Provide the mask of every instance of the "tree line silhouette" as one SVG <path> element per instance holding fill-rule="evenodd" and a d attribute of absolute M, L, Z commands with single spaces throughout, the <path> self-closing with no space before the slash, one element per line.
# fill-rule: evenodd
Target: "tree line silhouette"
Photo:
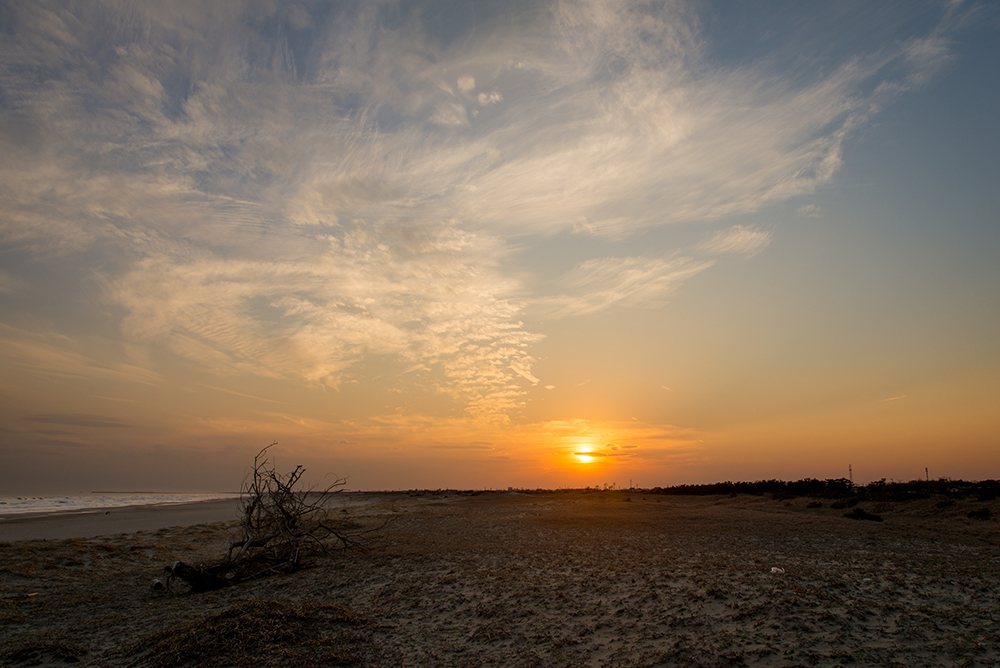
<path fill-rule="evenodd" d="M 768 494 L 781 497 L 807 496 L 825 498 L 837 498 L 852 497 L 860 500 L 883 501 L 896 501 L 917 499 L 940 495 L 956 498 L 973 496 L 983 501 L 996 499 L 1000 494 L 1000 482 L 993 480 L 970 482 L 962 480 L 941 479 L 935 480 L 888 481 L 884 478 L 864 485 L 858 485 L 846 478 L 828 479 L 823 480 L 808 478 L 795 481 L 771 480 L 748 481 L 657 487 L 645 491 L 649 493 L 667 495 L 732 495 L 736 494 L 759 495 Z"/>

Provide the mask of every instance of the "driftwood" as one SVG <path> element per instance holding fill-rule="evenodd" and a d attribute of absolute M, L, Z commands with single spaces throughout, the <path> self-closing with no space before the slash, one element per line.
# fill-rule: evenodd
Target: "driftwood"
<path fill-rule="evenodd" d="M 211 566 L 192 565 L 179 561 L 165 568 L 167 589 L 174 578 L 185 581 L 192 591 L 208 591 L 271 574 L 292 572 L 301 568 L 306 557 L 329 552 L 334 549 L 363 547 L 362 535 L 381 529 L 384 525 L 362 530 L 356 524 L 328 517 L 327 504 L 343 490 L 347 478 L 338 478 L 324 490 L 295 490 L 305 471 L 301 465 L 285 476 L 276 473 L 265 453 L 277 443 L 273 443 L 256 454 L 253 471 L 247 477 L 241 489 L 240 523 L 221 562 Z"/>

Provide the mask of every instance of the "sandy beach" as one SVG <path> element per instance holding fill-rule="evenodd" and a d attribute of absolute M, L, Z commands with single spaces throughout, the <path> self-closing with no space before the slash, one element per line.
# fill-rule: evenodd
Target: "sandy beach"
<path fill-rule="evenodd" d="M 231 520 L 236 516 L 238 499 L 232 498 L 180 504 L 170 504 L 146 506 L 129 506 L 118 508 L 57 513 L 44 513 L 6 516 L 0 513 L 0 542 L 31 540 L 57 540 L 73 538 L 86 538 L 104 535 L 131 533 L 141 531 L 152 531 L 167 527 L 213 523 Z"/>
<path fill-rule="evenodd" d="M 210 563 L 224 553 L 226 507 L 214 501 L 196 508 L 134 508 L 121 515 L 27 518 L 1 523 L 0 559 L 0 665 L 5 666 L 480 666 L 996 666 L 1000 661 L 1000 506 L 997 501 L 924 499 L 902 503 L 863 503 L 864 510 L 882 516 L 882 522 L 847 519 L 826 500 L 738 496 L 682 497 L 633 492 L 575 492 L 533 493 L 443 493 L 374 495 L 345 513 L 361 524 L 392 520 L 365 550 L 314 559 L 310 568 L 202 594 L 156 592 L 150 585 L 173 560 Z M 993 513 L 987 520 L 967 516 L 985 507 Z M 48 536 L 60 540 L 18 540 Z"/>

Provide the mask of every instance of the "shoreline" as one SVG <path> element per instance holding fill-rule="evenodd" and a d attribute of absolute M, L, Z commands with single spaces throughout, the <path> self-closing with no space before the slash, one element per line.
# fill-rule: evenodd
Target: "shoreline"
<path fill-rule="evenodd" d="M 235 520 L 239 498 L 228 498 L 179 503 L 165 503 L 94 509 L 84 509 L 20 514 L 0 515 L 0 543 L 36 540 L 59 540 L 152 531 L 175 526 L 189 526 Z"/>
<path fill-rule="evenodd" d="M 45 511 L 34 513 L 0 514 L 0 543 L 40 540 L 84 539 L 121 534 L 131 534 L 238 520 L 239 496 L 183 502 L 171 502 L 111 507 Z M 364 517 L 388 507 L 414 508 L 425 505 L 439 505 L 464 499 L 539 499 L 626 498 L 633 494 L 675 506 L 714 504 L 735 505 L 765 513 L 802 513 L 806 521 L 844 517 L 844 511 L 824 498 L 819 504 L 822 508 L 813 510 L 817 497 L 797 496 L 790 499 L 773 495 L 734 494 L 730 495 L 668 495 L 652 493 L 648 490 L 448 490 L 356 491 L 339 493 L 340 508 L 356 517 Z M 989 505 L 994 507 L 993 515 L 988 522 L 973 522 L 994 536 L 1000 536 L 996 520 L 1000 513 L 997 501 L 977 500 L 973 497 L 939 502 L 934 499 L 861 502 L 862 506 L 878 511 L 888 510 L 892 516 L 891 525 L 906 524 L 915 535 L 949 537 L 959 541 L 983 541 L 984 534 L 973 538 L 960 527 L 974 511 L 983 512 Z M 338 504 L 330 504 L 329 509 L 338 509 Z"/>
<path fill-rule="evenodd" d="M 240 497 L 240 493 L 222 492 L 193 493 L 187 492 L 98 492 L 82 493 L 74 495 L 9 496 L 0 496 L 0 518 L 5 518 L 29 515 L 73 513 L 83 511 L 97 512 L 135 506 L 153 506 L 194 503 Z"/>
<path fill-rule="evenodd" d="M 0 513 L 0 543 L 7 543 L 36 540 L 59 540 L 85 538 L 159 530 L 171 527 L 185 527 L 237 520 L 240 496 L 184 502 L 170 502 L 96 508 L 84 508 L 11 514 Z M 361 509 L 380 500 L 402 498 L 407 493 L 393 492 L 353 492 L 342 497 L 345 506 L 353 512 L 365 512 Z"/>

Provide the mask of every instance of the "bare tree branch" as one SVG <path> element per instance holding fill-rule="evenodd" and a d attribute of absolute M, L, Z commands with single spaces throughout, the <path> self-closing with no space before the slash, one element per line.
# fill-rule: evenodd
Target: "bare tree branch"
<path fill-rule="evenodd" d="M 193 566 L 179 561 L 165 568 L 168 588 L 173 577 L 185 581 L 193 591 L 207 591 L 271 574 L 298 570 L 302 565 L 302 559 L 337 549 L 364 548 L 362 536 L 383 528 L 385 524 L 362 530 L 351 522 L 330 517 L 327 505 L 336 495 L 342 492 L 347 480 L 339 477 L 324 489 L 296 490 L 306 469 L 299 465 L 288 475 L 278 474 L 266 453 L 277 443 L 271 443 L 255 455 L 253 469 L 248 474 L 241 488 L 240 523 L 221 562 L 212 566 Z"/>

